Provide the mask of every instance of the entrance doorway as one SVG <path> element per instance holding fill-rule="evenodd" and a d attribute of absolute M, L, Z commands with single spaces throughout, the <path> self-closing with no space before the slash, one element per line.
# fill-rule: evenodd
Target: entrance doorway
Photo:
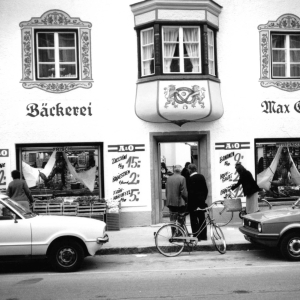
<path fill-rule="evenodd" d="M 152 133 L 150 134 L 151 146 L 151 188 L 152 210 L 152 224 L 160 223 L 164 221 L 164 216 L 168 217 L 168 209 L 165 205 L 165 184 L 167 177 L 173 174 L 174 168 L 177 164 L 183 168 L 186 162 L 190 162 L 196 164 L 199 172 L 205 176 L 209 191 L 211 191 L 211 176 L 210 153 L 210 139 L 209 132 L 201 132 L 192 132 Z M 207 203 L 211 203 L 211 193 L 209 192 Z"/>

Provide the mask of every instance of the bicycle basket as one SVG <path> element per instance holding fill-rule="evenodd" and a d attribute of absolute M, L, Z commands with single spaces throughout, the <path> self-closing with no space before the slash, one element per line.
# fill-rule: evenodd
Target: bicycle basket
<path fill-rule="evenodd" d="M 240 198 L 237 198 L 233 199 L 225 199 L 224 202 L 224 206 L 227 212 L 241 211 L 242 209 L 242 205 L 241 200 Z"/>

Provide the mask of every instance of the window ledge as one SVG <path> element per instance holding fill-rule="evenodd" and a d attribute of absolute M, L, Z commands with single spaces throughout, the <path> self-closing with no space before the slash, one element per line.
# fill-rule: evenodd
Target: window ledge
<path fill-rule="evenodd" d="M 215 77 L 211 75 L 185 75 L 181 74 L 179 75 L 156 75 L 145 77 L 138 79 L 137 83 L 142 83 L 154 81 L 163 80 L 208 80 L 216 82 L 220 82 L 220 79 Z"/>

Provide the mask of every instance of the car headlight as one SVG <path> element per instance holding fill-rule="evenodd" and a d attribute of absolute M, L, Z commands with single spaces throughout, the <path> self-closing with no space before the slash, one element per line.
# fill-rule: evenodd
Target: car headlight
<path fill-rule="evenodd" d="M 262 232 L 262 227 L 261 223 L 258 223 L 258 231 L 261 232 Z"/>

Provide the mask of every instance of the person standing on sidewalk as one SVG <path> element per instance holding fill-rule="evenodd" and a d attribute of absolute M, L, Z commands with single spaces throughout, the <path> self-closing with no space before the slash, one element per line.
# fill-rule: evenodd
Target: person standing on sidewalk
<path fill-rule="evenodd" d="M 189 164 L 188 168 L 190 173 L 190 177 L 188 183 L 188 205 L 192 230 L 196 238 L 196 232 L 198 231 L 205 219 L 205 211 L 197 210 L 198 208 L 202 209 L 207 207 L 206 202 L 205 202 L 208 194 L 208 190 L 205 178 L 202 174 L 197 173 L 197 168 L 195 164 Z M 207 240 L 207 229 L 206 226 L 198 236 L 198 240 Z"/>
<path fill-rule="evenodd" d="M 174 217 L 172 213 L 181 213 L 185 212 L 186 208 L 187 196 L 187 192 L 186 181 L 184 177 L 180 174 L 181 170 L 180 166 L 176 166 L 174 170 L 174 174 L 172 176 L 168 177 L 166 184 L 166 205 L 169 209 L 171 213 L 170 216 L 170 221 L 174 221 Z"/>
<path fill-rule="evenodd" d="M 246 213 L 248 214 L 253 213 L 258 211 L 258 194 L 259 188 L 250 171 L 246 170 L 242 164 L 240 163 L 236 163 L 235 168 L 237 172 L 239 175 L 239 179 L 237 183 L 231 187 L 231 190 L 234 190 L 242 184 L 243 190 L 243 192 L 246 197 Z"/>
<path fill-rule="evenodd" d="M 185 166 L 181 172 L 181 175 L 185 177 L 186 181 L 187 186 L 188 184 L 188 182 L 190 175 L 188 168 L 188 166 L 190 163 L 191 162 L 186 162 Z"/>
<path fill-rule="evenodd" d="M 32 210 L 32 205 L 34 201 L 34 200 L 31 193 L 25 180 L 20 179 L 20 172 L 17 170 L 11 171 L 11 175 L 13 179 L 13 181 L 9 183 L 6 194 L 9 197 L 16 202 L 29 210 Z"/>

